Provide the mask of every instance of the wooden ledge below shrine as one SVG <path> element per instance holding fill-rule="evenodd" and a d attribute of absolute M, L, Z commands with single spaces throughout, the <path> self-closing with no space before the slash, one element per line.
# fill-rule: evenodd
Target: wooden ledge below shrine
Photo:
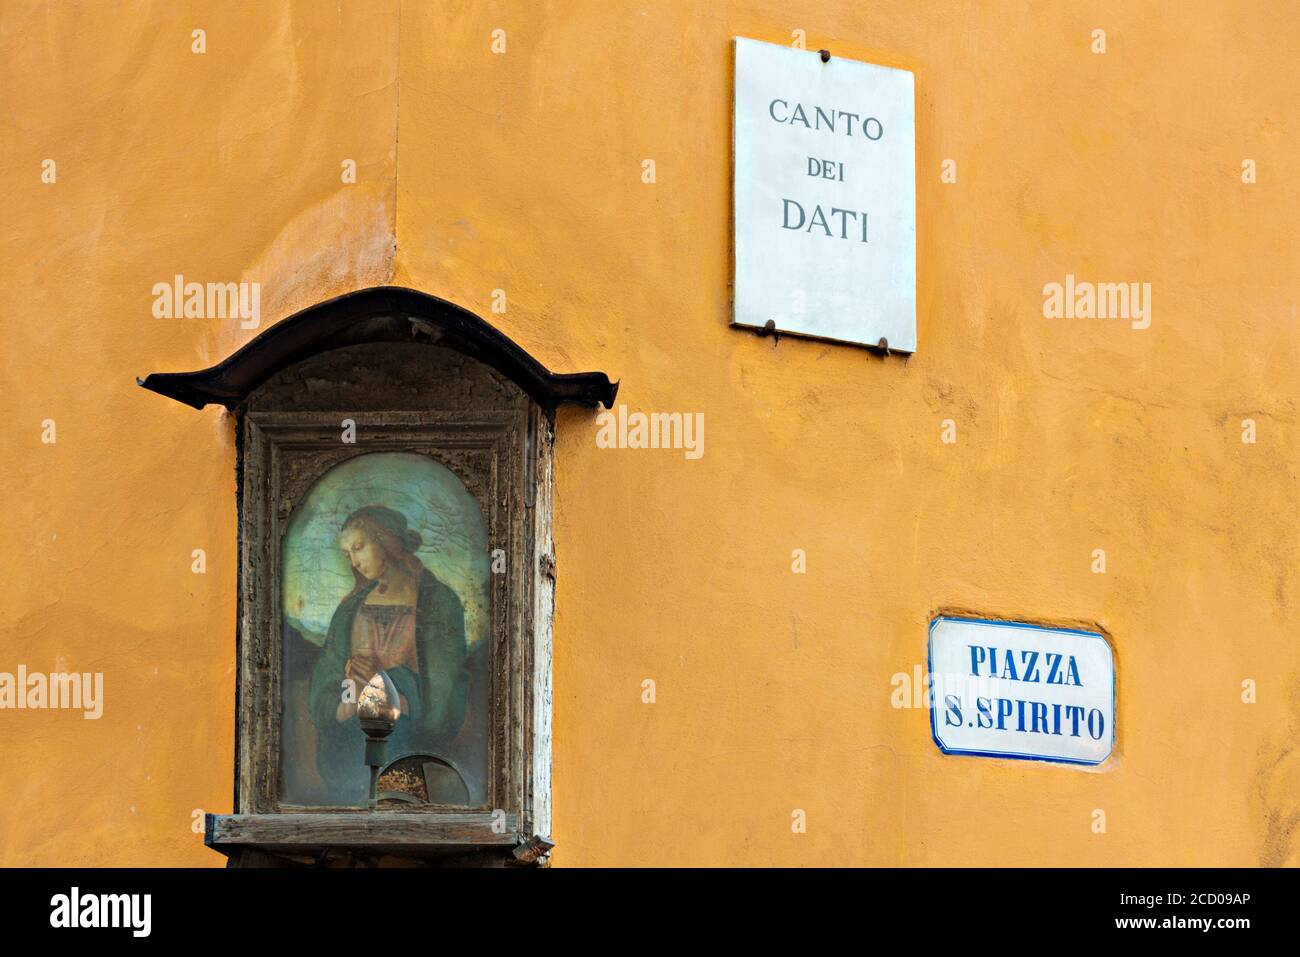
<path fill-rule="evenodd" d="M 300 865 L 341 866 L 412 862 L 466 864 L 537 863 L 552 845 L 542 838 L 527 838 L 519 832 L 517 815 L 494 816 L 490 813 L 437 813 L 406 811 L 344 812 L 205 815 L 205 845 L 229 857 L 229 866 L 287 866 Z"/>

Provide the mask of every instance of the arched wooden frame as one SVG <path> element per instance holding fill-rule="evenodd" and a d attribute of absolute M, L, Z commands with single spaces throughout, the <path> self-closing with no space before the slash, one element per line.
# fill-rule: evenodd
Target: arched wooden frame
<path fill-rule="evenodd" d="M 550 667 L 554 564 L 550 533 L 553 409 L 561 402 L 611 405 L 618 386 L 600 372 L 555 376 L 482 320 L 443 301 L 408 290 L 382 288 L 340 297 L 276 324 L 219 365 L 196 373 L 152 374 L 141 385 L 196 407 L 217 401 L 238 417 L 240 519 L 237 750 L 234 815 L 207 815 L 205 842 L 241 864 L 396 858 L 491 863 L 534 859 L 550 845 Z M 490 545 L 509 556 L 508 572 L 491 580 L 491 680 L 487 803 L 474 808 L 295 808 L 279 800 L 283 634 L 280 547 L 293 510 L 323 473 L 353 456 L 382 451 L 406 451 L 427 455 L 452 470 L 477 500 L 487 522 Z M 339 436 L 345 418 L 354 424 L 358 442 L 345 445 Z"/>
<path fill-rule="evenodd" d="M 601 372 L 558 374 L 550 372 L 528 353 L 481 318 L 445 300 L 403 287 L 372 287 L 317 304 L 275 324 L 226 359 L 211 368 L 185 373 L 153 373 L 136 382 L 143 387 L 197 408 L 216 403 L 233 410 L 274 373 L 314 355 L 353 344 L 385 342 L 439 344 L 481 361 L 515 383 L 549 414 L 561 403 L 611 407 L 619 386 Z"/>

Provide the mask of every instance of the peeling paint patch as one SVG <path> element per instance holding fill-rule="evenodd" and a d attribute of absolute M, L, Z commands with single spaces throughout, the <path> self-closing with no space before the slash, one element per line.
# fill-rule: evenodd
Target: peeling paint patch
<path fill-rule="evenodd" d="M 244 270 L 239 280 L 261 283 L 261 322 L 257 328 L 243 329 L 238 322 L 225 322 L 213 326 L 210 336 L 198 345 L 205 365 L 220 361 L 274 323 L 310 305 L 356 289 L 392 283 L 397 239 L 388 199 L 376 198 L 360 207 L 356 195 L 343 189 L 294 217 L 281 230 L 259 258 Z"/>

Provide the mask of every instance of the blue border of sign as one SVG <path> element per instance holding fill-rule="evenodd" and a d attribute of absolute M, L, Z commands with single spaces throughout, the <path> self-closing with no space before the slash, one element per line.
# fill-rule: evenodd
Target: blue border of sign
<path fill-rule="evenodd" d="M 1113 755 L 1115 747 L 1116 702 L 1115 655 L 1114 649 L 1104 635 L 1099 632 L 1068 628 L 1039 625 L 1024 622 L 945 615 L 940 615 L 931 620 L 927 634 L 927 674 L 932 674 L 933 644 L 933 631 L 940 622 L 950 621 L 1006 628 L 1018 628 L 1036 631 L 1078 635 L 1096 638 L 1105 643 L 1111 655 L 1112 669 L 1111 709 L 1109 724 L 1110 746 L 1105 756 L 1095 761 L 1045 755 L 960 749 L 948 749 L 939 738 L 937 731 L 937 714 L 934 701 L 927 691 L 931 723 L 931 735 L 939 750 L 945 754 L 1003 758 L 1095 767 L 1101 765 Z"/>

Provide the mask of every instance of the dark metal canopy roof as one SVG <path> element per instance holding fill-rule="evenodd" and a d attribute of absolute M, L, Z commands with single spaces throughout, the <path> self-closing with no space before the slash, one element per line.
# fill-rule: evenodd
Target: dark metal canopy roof
<path fill-rule="evenodd" d="M 351 345 L 376 342 L 434 344 L 449 347 L 480 361 L 512 380 L 546 410 L 565 402 L 611 407 L 619 386 L 601 372 L 552 374 L 526 351 L 482 319 L 460 307 L 436 297 L 403 287 L 375 287 L 350 293 L 309 307 L 271 326 L 221 362 L 209 368 L 192 372 L 153 373 L 136 382 L 145 388 L 199 409 L 214 402 L 231 410 L 276 372 L 316 354 Z"/>

